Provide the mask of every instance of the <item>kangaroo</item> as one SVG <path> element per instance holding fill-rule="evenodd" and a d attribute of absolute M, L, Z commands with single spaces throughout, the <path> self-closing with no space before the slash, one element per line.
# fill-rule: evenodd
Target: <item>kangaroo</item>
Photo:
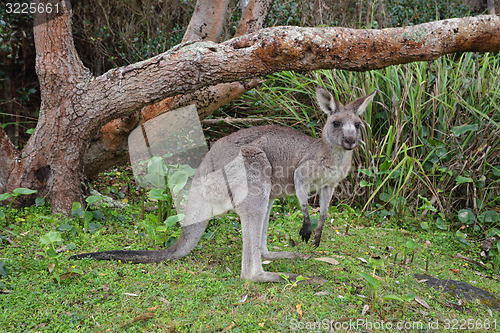
<path fill-rule="evenodd" d="M 269 252 L 267 245 L 267 234 L 271 207 L 276 198 L 297 195 L 303 215 L 303 225 L 299 233 L 306 242 L 312 234 L 308 210 L 308 195 L 319 192 L 320 208 L 320 218 L 314 236 L 315 245 L 319 245 L 328 207 L 336 185 L 347 176 L 351 166 L 352 151 L 359 143 L 361 121 L 360 117 L 376 92 L 360 98 L 345 106 L 340 103 L 325 88 L 317 87 L 316 92 L 317 101 L 321 109 L 328 116 L 320 138 L 313 138 L 293 129 L 274 125 L 260 126 L 243 129 L 218 140 L 202 161 L 193 178 L 186 208 L 185 220 L 179 240 L 169 248 L 155 251 L 107 251 L 75 255 L 71 259 L 92 258 L 100 260 L 120 260 L 133 263 L 153 263 L 182 258 L 190 253 L 198 243 L 211 217 L 233 210 L 238 214 L 241 220 L 243 247 L 242 251 L 241 278 L 257 282 L 281 282 L 281 273 L 263 271 L 262 259 L 271 260 L 280 258 L 295 259 L 307 259 L 306 255 L 294 252 Z M 297 275 L 287 274 L 293 280 Z"/>

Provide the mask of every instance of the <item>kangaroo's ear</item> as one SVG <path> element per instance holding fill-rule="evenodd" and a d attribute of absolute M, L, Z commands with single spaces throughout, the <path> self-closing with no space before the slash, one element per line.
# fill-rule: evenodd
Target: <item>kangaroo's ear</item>
<path fill-rule="evenodd" d="M 338 111 L 339 107 L 338 103 L 329 91 L 321 87 L 317 87 L 316 90 L 316 97 L 319 105 L 322 111 L 329 115 L 330 115 Z"/>
<path fill-rule="evenodd" d="M 376 91 L 375 91 L 371 93 L 352 102 L 351 102 L 349 106 L 351 106 L 353 111 L 359 116 L 365 111 L 368 104 L 372 101 Z"/>

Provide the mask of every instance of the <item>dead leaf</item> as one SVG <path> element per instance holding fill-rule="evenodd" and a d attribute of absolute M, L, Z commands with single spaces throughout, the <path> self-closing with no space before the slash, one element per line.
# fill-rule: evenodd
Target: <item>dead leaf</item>
<path fill-rule="evenodd" d="M 141 321 L 148 320 L 156 316 L 155 315 L 153 312 L 147 312 L 145 313 L 140 315 L 136 317 L 131 321 L 128 323 L 124 323 L 126 324 L 121 325 L 122 328 L 136 322 Z"/>
<path fill-rule="evenodd" d="M 157 297 L 159 298 L 157 299 L 163 303 L 167 304 L 168 306 L 170 303 L 170 301 L 169 301 L 163 297 L 159 296 L 161 297 Z"/>
<path fill-rule="evenodd" d="M 339 265 L 340 263 L 336 259 L 329 257 L 322 257 L 318 258 L 314 258 L 315 260 L 322 261 L 328 263 L 332 265 Z"/>
<path fill-rule="evenodd" d="M 49 273 L 52 273 L 55 267 L 55 263 L 49 263 L 48 265 L 48 269 Z"/>
<path fill-rule="evenodd" d="M 365 259 L 361 257 L 356 258 L 364 263 L 368 264 L 369 262 Z"/>
<path fill-rule="evenodd" d="M 249 296 L 245 294 L 244 297 L 243 295 L 239 301 L 239 303 L 245 303 L 248 297 Z"/>
<path fill-rule="evenodd" d="M 157 306 L 153 306 L 155 307 L 148 308 L 148 311 L 153 311 L 157 309 Z"/>
<path fill-rule="evenodd" d="M 322 292 L 318 292 L 313 295 L 315 296 L 326 296 L 330 295 L 330 293 L 325 291 L 320 291 Z"/>
<path fill-rule="evenodd" d="M 138 297 L 139 295 L 138 294 L 130 293 L 122 293 L 127 296 Z"/>
<path fill-rule="evenodd" d="M 461 272 L 460 271 L 459 269 L 450 269 L 451 271 L 457 274 Z"/>
<path fill-rule="evenodd" d="M 102 286 L 102 290 L 105 292 L 109 291 L 110 288 L 108 284 L 103 284 Z"/>
<path fill-rule="evenodd" d="M 297 304 L 296 307 L 296 311 L 298 314 L 300 319 L 302 319 L 303 313 L 301 308 L 302 304 Z"/>
<path fill-rule="evenodd" d="M 421 305 L 427 309 L 430 310 L 431 308 L 425 300 L 417 296 L 414 300 Z"/>
<path fill-rule="evenodd" d="M 64 280 L 72 277 L 78 274 L 74 273 L 75 272 L 67 272 L 63 274 L 62 274 L 59 276 L 61 280 Z"/>
<path fill-rule="evenodd" d="M 371 307 L 367 304 L 364 305 L 361 315 L 362 314 L 363 317 L 369 309 Z"/>

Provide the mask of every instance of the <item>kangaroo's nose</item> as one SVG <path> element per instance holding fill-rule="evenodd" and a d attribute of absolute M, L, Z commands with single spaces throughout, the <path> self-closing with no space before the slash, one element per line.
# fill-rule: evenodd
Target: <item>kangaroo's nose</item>
<path fill-rule="evenodd" d="M 349 150 L 355 148 L 357 142 L 355 137 L 344 137 L 343 144 L 343 146 L 344 148 Z"/>

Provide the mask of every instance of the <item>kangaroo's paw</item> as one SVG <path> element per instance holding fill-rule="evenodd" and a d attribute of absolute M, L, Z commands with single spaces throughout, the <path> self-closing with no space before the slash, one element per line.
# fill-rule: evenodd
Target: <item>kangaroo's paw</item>
<path fill-rule="evenodd" d="M 322 232 L 320 232 L 316 231 L 314 237 L 314 245 L 315 247 L 319 247 L 321 240 Z"/>
<path fill-rule="evenodd" d="M 300 231 L 299 230 L 299 234 L 306 243 L 309 241 L 311 234 L 311 226 L 309 225 L 303 225 Z"/>

